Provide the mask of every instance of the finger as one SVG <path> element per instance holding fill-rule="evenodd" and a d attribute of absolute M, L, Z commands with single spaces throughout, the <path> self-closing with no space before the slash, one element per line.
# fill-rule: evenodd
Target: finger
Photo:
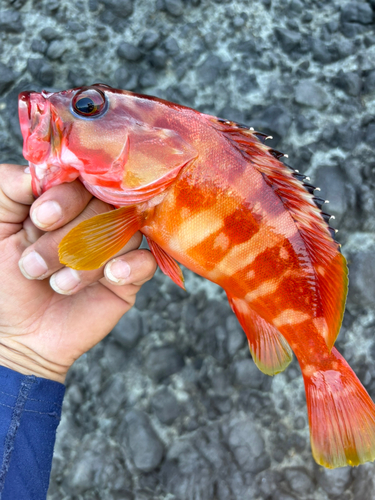
<path fill-rule="evenodd" d="M 55 186 L 44 193 L 34 202 L 30 210 L 31 218 L 34 224 L 45 231 L 52 231 L 65 225 L 76 218 L 85 208 L 88 204 L 92 196 L 84 187 L 79 180 Z"/>
<path fill-rule="evenodd" d="M 81 221 L 92 217 L 98 214 L 111 210 L 109 205 L 97 199 L 92 199 L 83 212 L 71 222 L 61 228 L 51 232 L 45 233 L 33 244 L 29 246 L 22 254 L 19 264 L 20 269 L 23 275 L 29 279 L 44 279 L 63 267 L 58 258 L 58 246 L 63 237 L 74 227 Z"/>
<path fill-rule="evenodd" d="M 109 283 L 116 286 L 121 286 L 129 284 L 141 285 L 152 278 L 157 268 L 156 260 L 155 259 L 151 252 L 145 249 L 141 249 L 133 251 L 109 261 L 104 268 L 104 275 Z"/>
<path fill-rule="evenodd" d="M 5 223 L 20 223 L 24 221 L 28 214 L 29 210 L 29 206 L 33 203 L 34 199 L 31 186 L 31 175 L 25 172 L 26 166 L 6 164 L 0 164 L 0 222 Z"/>
<path fill-rule="evenodd" d="M 102 279 L 104 275 L 104 266 L 96 270 L 90 271 L 79 271 L 66 267 L 53 274 L 50 279 L 50 285 L 57 293 L 67 295 L 72 295 L 82 290 L 82 289 L 95 283 Z M 140 255 L 138 260 L 137 258 L 134 259 L 133 253 L 143 253 L 143 250 L 137 250 L 134 252 L 134 249 L 138 247 L 143 239 L 141 233 L 137 232 L 118 254 L 133 255 L 130 259 L 129 270 L 129 276 L 127 284 L 131 284 L 131 280 L 132 272 L 131 268 L 135 259 L 135 267 L 137 267 L 139 259 L 143 261 L 149 260 Z M 138 270 L 135 268 L 135 276 L 138 276 Z M 141 276 L 146 275 L 148 271 L 145 271 Z"/>

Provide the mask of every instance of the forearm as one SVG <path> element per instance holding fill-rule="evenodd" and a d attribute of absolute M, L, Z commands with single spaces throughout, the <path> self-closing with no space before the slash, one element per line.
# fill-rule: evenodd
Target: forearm
<path fill-rule="evenodd" d="M 62 404 L 65 388 L 62 384 L 54 381 L 36 377 L 32 375 L 24 375 L 4 367 L 0 365 L 0 500 L 42 500 L 46 498 L 48 488 L 56 430 L 60 420 Z"/>

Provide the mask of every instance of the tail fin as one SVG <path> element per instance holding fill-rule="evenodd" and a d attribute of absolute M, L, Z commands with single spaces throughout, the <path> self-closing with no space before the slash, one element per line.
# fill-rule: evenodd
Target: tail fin
<path fill-rule="evenodd" d="M 335 468 L 349 465 L 355 466 L 375 459 L 375 406 L 368 394 L 348 364 L 334 347 L 331 354 L 334 358 L 331 369 L 309 371 L 308 366 L 303 370 L 310 427 L 312 452 L 317 463 L 329 468 Z"/>

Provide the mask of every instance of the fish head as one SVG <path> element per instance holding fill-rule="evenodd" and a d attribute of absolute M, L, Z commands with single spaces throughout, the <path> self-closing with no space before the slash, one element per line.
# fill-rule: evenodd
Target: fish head
<path fill-rule="evenodd" d="M 94 195 L 113 204 L 121 204 L 117 198 L 126 197 L 132 201 L 146 199 L 162 190 L 184 165 L 198 154 L 174 129 L 160 127 L 160 121 L 170 109 L 162 100 L 115 89 L 103 84 L 89 86 L 53 93 L 22 92 L 19 96 L 19 114 L 21 130 L 24 139 L 23 156 L 28 160 L 32 177 L 33 193 L 38 196 L 53 186 L 79 178 Z M 156 182 L 159 188 L 151 188 Z M 136 195 L 130 196 L 135 191 Z"/>
<path fill-rule="evenodd" d="M 83 173 L 97 175 L 108 172 L 119 155 L 127 138 L 126 125 L 124 128 L 124 118 L 119 124 L 116 100 L 107 95 L 113 89 L 101 83 L 90 87 L 83 87 L 54 93 L 44 92 L 22 92 L 19 96 L 19 114 L 21 131 L 24 139 L 23 156 L 28 160 L 33 181 L 33 193 L 38 196 L 54 185 L 74 180 Z"/>

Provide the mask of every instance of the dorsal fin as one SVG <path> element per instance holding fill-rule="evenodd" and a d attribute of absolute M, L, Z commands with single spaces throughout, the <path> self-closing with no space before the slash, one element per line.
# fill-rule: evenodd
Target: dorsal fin
<path fill-rule="evenodd" d="M 306 189 L 303 182 L 293 175 L 294 171 L 278 160 L 283 154 L 268 147 L 259 140 L 256 132 L 252 129 L 246 129 L 230 121 L 219 121 L 212 119 L 214 127 L 223 133 L 227 139 L 262 175 L 265 181 L 280 199 L 294 221 L 308 253 L 315 274 L 316 290 L 320 297 L 320 302 L 324 319 L 327 325 L 326 331 L 322 333 L 327 345 L 331 349 L 336 339 L 341 325 L 345 304 L 348 283 L 346 262 L 339 250 L 339 245 L 333 238 L 334 230 L 327 225 L 321 211 L 315 202 L 313 190 L 309 184 Z"/>

